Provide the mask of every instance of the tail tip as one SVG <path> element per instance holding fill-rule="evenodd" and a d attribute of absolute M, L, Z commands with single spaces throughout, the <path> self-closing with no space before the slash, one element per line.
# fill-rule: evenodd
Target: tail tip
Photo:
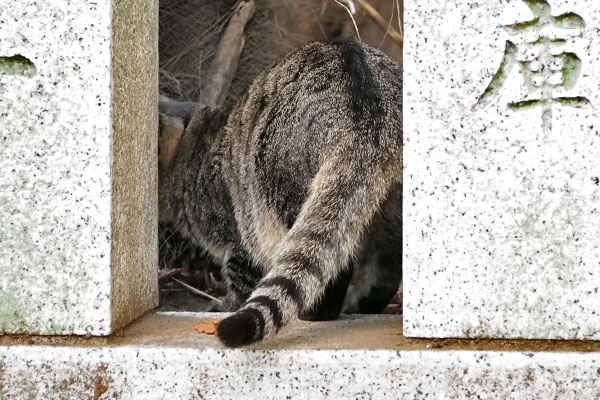
<path fill-rule="evenodd" d="M 219 322 L 217 326 L 217 336 L 222 343 L 227 347 L 232 348 L 236 348 L 249 345 L 262 339 L 264 325 L 259 322 L 263 321 L 263 317 L 258 310 L 250 309 L 246 309 L 237 312 Z"/>

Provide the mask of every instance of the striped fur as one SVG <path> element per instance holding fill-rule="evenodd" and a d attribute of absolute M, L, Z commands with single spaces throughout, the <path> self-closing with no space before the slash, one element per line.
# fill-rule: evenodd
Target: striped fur
<path fill-rule="evenodd" d="M 239 311 L 219 323 L 217 334 L 226 345 L 233 347 L 243 346 L 273 335 L 299 315 L 307 319 L 328 319 L 337 317 L 342 308 L 355 312 L 379 312 L 396 292 L 401 276 L 401 84 L 401 69 L 380 52 L 354 41 L 338 41 L 330 43 L 314 43 L 289 54 L 258 77 L 225 121 L 221 111 L 198 107 L 185 126 L 177 151 L 159 173 L 161 221 L 173 224 L 222 263 L 229 283 L 228 309 Z M 345 295 L 349 284 L 354 292 Z"/>

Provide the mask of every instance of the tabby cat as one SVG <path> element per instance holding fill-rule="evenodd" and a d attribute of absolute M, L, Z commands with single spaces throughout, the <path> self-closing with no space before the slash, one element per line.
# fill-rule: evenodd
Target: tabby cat
<path fill-rule="evenodd" d="M 259 75 L 229 115 L 220 110 L 206 107 L 161 102 L 161 127 L 159 141 L 159 211 L 161 223 L 169 223 L 222 263 L 229 293 L 223 309 L 237 311 L 219 323 L 217 335 L 226 346 L 237 347 L 251 344 L 274 334 L 296 317 L 312 320 L 336 319 L 341 312 L 376 313 L 383 309 L 396 292 L 401 279 L 402 85 L 400 67 L 381 52 L 353 40 L 339 40 L 326 43 L 314 43 L 294 51 Z"/>

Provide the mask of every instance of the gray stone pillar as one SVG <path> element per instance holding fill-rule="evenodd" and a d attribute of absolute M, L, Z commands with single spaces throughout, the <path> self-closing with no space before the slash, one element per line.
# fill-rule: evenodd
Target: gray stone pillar
<path fill-rule="evenodd" d="M 445 337 L 496 337 L 600 339 L 600 62 L 600 2 L 593 0 L 455 0 L 439 1 L 405 0 L 405 4 L 404 209 L 404 333 L 408 336 Z"/>
<path fill-rule="evenodd" d="M 157 305 L 157 146 L 157 1 L 85 0 L 57 0 L 42 2 L 30 0 L 0 0 L 0 7 L 0 218 L 0 333 L 63 334 L 107 335 Z"/>

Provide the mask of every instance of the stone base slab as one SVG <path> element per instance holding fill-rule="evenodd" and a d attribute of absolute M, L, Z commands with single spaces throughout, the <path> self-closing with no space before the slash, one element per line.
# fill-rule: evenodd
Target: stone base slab
<path fill-rule="evenodd" d="M 102 338 L 0 336 L 0 399 L 62 399 L 66 398 L 123 399 L 436 399 L 591 399 L 600 397 L 600 342 L 551 341 L 410 339 L 402 336 L 402 322 L 397 316 L 349 316 L 337 321 L 320 323 L 299 322 L 287 332 L 265 343 L 243 350 L 225 350 L 213 336 L 196 333 L 192 327 L 203 318 L 220 319 L 223 314 L 155 313 L 114 336 Z"/>

